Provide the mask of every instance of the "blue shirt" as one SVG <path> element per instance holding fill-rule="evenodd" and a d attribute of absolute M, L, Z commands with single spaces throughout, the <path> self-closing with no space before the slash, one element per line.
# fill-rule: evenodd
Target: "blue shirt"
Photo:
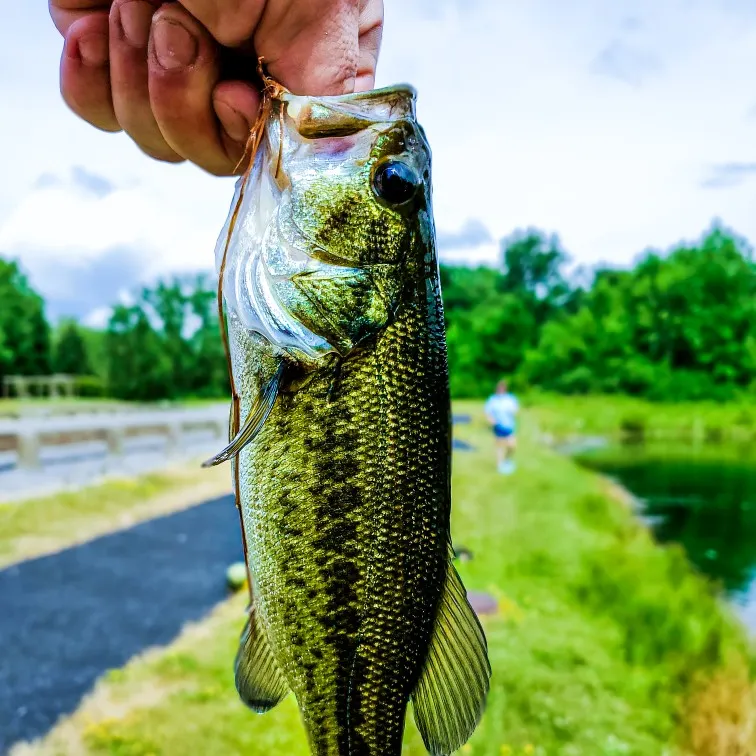
<path fill-rule="evenodd" d="M 487 415 L 493 419 L 495 425 L 498 425 L 509 430 L 514 430 L 516 426 L 515 416 L 519 410 L 519 404 L 516 398 L 512 394 L 508 393 L 506 394 L 495 394 L 488 399 L 485 405 L 485 411 Z"/>

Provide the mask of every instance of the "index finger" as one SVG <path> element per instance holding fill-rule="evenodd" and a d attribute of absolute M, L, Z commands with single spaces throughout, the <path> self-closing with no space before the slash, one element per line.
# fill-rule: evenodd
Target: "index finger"
<path fill-rule="evenodd" d="M 297 94 L 318 95 L 341 94 L 354 90 L 360 59 L 360 18 L 362 8 L 368 5 L 368 0 L 234 0 L 181 0 L 181 4 L 202 23 L 219 43 L 227 47 L 240 47 L 253 42 L 256 53 L 264 58 L 269 73 L 284 86 Z"/>
<path fill-rule="evenodd" d="M 55 25 L 59 32 L 65 36 L 70 26 L 79 19 L 96 11 L 108 11 L 112 3 L 112 0 L 49 0 L 49 11 Z"/>

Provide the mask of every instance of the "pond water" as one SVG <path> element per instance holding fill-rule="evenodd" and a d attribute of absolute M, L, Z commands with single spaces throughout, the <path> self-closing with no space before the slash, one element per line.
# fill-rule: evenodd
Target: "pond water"
<path fill-rule="evenodd" d="M 719 582 L 730 599 L 736 604 L 749 627 L 756 631 L 756 446 L 734 447 L 726 445 L 677 445 L 649 443 L 609 446 L 574 453 L 576 460 L 584 466 L 607 475 L 628 489 L 638 500 L 643 516 L 660 542 L 676 541 L 683 545 L 692 563 L 701 571 Z"/>

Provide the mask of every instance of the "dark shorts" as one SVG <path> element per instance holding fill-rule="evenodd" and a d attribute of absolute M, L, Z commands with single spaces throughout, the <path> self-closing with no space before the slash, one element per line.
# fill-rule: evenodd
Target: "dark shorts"
<path fill-rule="evenodd" d="M 493 429 L 494 435 L 498 438 L 507 438 L 511 437 L 514 433 L 514 429 L 510 428 L 500 425 L 494 425 Z"/>

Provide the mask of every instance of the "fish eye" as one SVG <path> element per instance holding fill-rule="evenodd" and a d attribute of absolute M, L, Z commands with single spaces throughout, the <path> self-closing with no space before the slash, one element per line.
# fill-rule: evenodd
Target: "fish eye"
<path fill-rule="evenodd" d="M 375 172 L 373 179 L 373 190 L 377 197 L 388 205 L 398 206 L 407 203 L 414 197 L 421 184 L 422 180 L 411 166 L 401 160 L 389 160 L 379 165 Z"/>

